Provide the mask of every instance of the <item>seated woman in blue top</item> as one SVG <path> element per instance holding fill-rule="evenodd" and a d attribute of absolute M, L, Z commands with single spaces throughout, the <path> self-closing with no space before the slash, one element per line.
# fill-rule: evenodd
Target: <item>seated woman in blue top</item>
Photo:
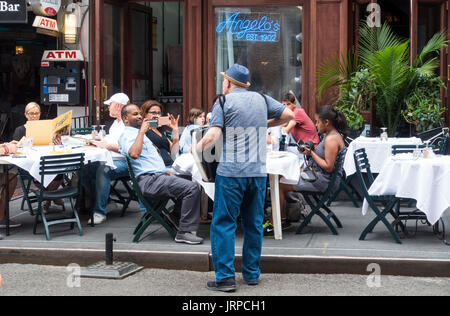
<path fill-rule="evenodd" d="M 191 132 L 195 129 L 199 128 L 205 125 L 205 112 L 198 108 L 192 108 L 189 113 L 189 117 L 188 121 L 190 125 L 186 126 L 180 138 L 180 153 L 182 154 L 191 153 L 192 137 Z"/>

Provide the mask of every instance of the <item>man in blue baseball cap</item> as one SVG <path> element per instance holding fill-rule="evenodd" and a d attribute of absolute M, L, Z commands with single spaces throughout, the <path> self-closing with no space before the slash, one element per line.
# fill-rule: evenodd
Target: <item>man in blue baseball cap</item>
<path fill-rule="evenodd" d="M 223 93 L 226 97 L 223 108 L 218 100 L 213 108 L 210 128 L 195 150 L 200 153 L 205 150 L 209 144 L 215 143 L 223 133 L 223 155 L 218 167 L 215 183 L 215 192 L 213 216 L 211 227 L 211 244 L 213 261 L 216 277 L 215 281 L 207 282 L 207 288 L 214 291 L 232 292 L 236 290 L 234 262 L 235 256 L 235 235 L 237 227 L 237 219 L 240 213 L 244 232 L 244 242 L 242 260 L 242 272 L 244 280 L 250 285 L 257 285 L 260 277 L 260 260 L 262 248 L 263 232 L 264 206 L 267 176 L 266 169 L 266 143 L 267 127 L 278 126 L 290 121 L 294 118 L 292 111 L 286 108 L 282 104 L 270 97 L 246 90 L 250 87 L 250 73 L 247 68 L 239 64 L 235 64 L 223 74 Z"/>

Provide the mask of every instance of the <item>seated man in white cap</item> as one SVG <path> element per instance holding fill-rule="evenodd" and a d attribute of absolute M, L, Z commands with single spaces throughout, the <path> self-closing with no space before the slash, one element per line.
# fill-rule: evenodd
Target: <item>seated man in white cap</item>
<path fill-rule="evenodd" d="M 128 176 L 129 174 L 127 164 L 124 156 L 119 153 L 118 140 L 125 128 L 125 126 L 122 120 L 121 113 L 123 106 L 127 105 L 130 101 L 127 95 L 123 93 L 118 93 L 113 95 L 110 99 L 104 102 L 108 106 L 110 116 L 116 119 L 109 130 L 109 134 L 101 141 L 94 141 L 93 144 L 98 147 L 107 149 L 112 152 L 113 159 L 116 169 L 112 169 L 104 165 L 95 164 L 91 166 L 90 174 L 95 176 L 95 193 L 96 199 L 94 209 L 94 224 L 97 225 L 103 223 L 106 219 L 106 207 L 109 199 L 111 182 L 113 180 Z M 89 224 L 91 224 L 91 220 L 89 220 Z"/>

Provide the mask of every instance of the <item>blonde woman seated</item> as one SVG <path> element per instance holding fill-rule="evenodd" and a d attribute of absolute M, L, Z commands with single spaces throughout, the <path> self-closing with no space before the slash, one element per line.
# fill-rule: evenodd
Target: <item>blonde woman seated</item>
<path fill-rule="evenodd" d="M 313 151 L 304 146 L 304 153 L 312 162 L 312 167 L 317 175 L 317 180 L 313 182 L 307 182 L 300 178 L 298 184 L 294 185 L 289 185 L 280 183 L 280 201 L 282 224 L 282 229 L 288 229 L 291 223 L 286 219 L 285 206 L 285 194 L 292 191 L 299 192 L 326 192 L 331 179 L 338 153 L 345 148 L 344 139 L 348 130 L 346 119 L 342 112 L 336 110 L 331 106 L 323 106 L 317 110 L 315 117 L 318 132 L 325 135 L 324 139 Z M 264 232 L 266 236 L 273 236 L 273 227 L 271 223 L 266 223 Z"/>
<path fill-rule="evenodd" d="M 0 166 L 0 181 L 1 185 L 0 190 L 1 190 L 0 201 L 0 228 L 2 229 L 6 228 L 5 211 L 6 207 L 6 203 L 8 203 L 13 195 L 17 185 L 17 174 L 9 174 L 8 184 L 9 186 L 9 194 L 6 198 L 6 177 L 3 173 L 3 166 Z M 11 154 L 17 153 L 17 146 L 16 142 L 13 142 L 0 145 L 0 156 L 5 156 Z M 21 224 L 16 223 L 10 220 L 10 228 L 16 228 L 21 226 Z M 0 239 L 3 239 L 3 236 L 0 235 Z"/>
<path fill-rule="evenodd" d="M 40 105 L 34 102 L 29 102 L 25 108 L 25 112 L 24 114 L 28 121 L 36 121 L 40 120 L 41 112 Z M 26 136 L 26 125 L 23 125 L 16 128 L 13 136 L 13 140 L 18 142 L 24 137 Z M 63 179 L 63 175 L 58 175 L 49 185 L 46 190 L 50 191 L 54 191 L 58 189 L 62 183 Z M 44 211 L 48 210 L 50 206 L 50 201 L 46 201 L 44 204 Z M 56 200 L 54 203 L 60 206 L 64 206 L 64 201 L 60 200 Z M 55 144 L 59 144 L 60 140 L 58 139 L 54 141 Z M 38 182 L 34 181 L 35 184 L 38 188 L 40 185 Z M 27 172 L 22 170 L 22 174 Z"/>

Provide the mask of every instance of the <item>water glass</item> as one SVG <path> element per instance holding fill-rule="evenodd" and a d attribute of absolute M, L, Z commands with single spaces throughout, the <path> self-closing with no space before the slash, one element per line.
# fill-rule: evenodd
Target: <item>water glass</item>
<path fill-rule="evenodd" d="M 380 129 L 382 129 L 382 132 L 380 136 L 381 141 L 386 141 L 387 143 L 388 139 L 387 128 L 384 127 Z"/>

